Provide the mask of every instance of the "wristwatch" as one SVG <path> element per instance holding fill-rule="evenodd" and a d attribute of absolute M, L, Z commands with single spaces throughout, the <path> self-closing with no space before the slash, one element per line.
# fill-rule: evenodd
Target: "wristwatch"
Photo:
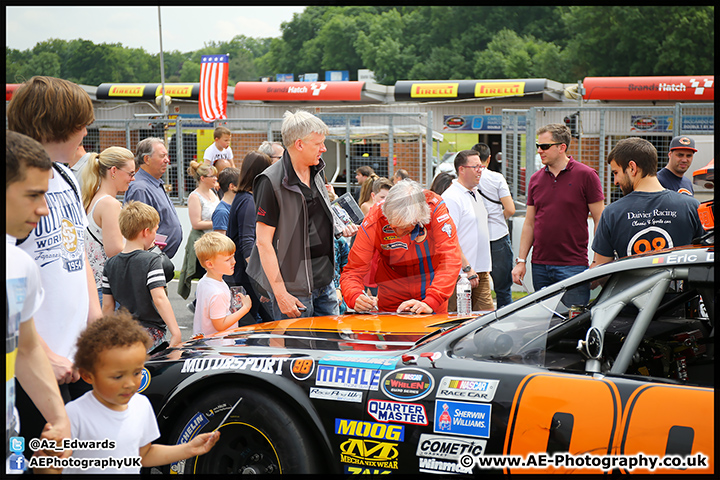
<path fill-rule="evenodd" d="M 468 265 L 462 268 L 462 271 L 466 273 L 469 273 L 472 269 L 471 265 L 468 264 Z"/>
<path fill-rule="evenodd" d="M 517 259 L 516 257 L 516 264 L 521 263 L 526 263 L 526 260 L 524 259 L 522 259 L 518 257 Z"/>

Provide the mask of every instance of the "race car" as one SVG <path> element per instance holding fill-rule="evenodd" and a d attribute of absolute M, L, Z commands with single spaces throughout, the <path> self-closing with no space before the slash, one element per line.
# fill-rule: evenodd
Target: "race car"
<path fill-rule="evenodd" d="M 450 314 L 438 315 L 362 314 L 285 320 L 254 325 L 193 340 L 153 355 L 146 364 L 140 391 L 153 403 L 162 435 L 159 443 L 174 444 L 186 442 L 201 433 L 219 429 L 221 437 L 210 453 L 168 465 L 163 472 L 182 474 L 229 473 L 341 473 L 350 474 L 425 473 L 451 474 L 504 473 L 714 473 L 714 245 L 695 245 L 630 257 L 594 268 L 532 294 L 494 312 L 468 318 Z M 587 284 L 595 285 L 588 305 L 565 305 L 568 292 Z"/>

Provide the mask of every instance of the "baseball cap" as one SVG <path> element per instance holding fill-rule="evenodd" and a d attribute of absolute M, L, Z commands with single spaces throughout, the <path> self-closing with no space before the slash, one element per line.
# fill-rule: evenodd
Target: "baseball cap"
<path fill-rule="evenodd" d="M 688 149 L 697 152 L 697 150 L 695 147 L 695 142 L 692 138 L 685 136 L 677 136 L 672 139 L 670 146 L 669 151 L 676 149 Z"/>

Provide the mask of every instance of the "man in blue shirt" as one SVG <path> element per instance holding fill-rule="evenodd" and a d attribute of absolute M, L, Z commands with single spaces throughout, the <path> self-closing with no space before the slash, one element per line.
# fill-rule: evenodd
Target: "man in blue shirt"
<path fill-rule="evenodd" d="M 159 212 L 160 222 L 157 233 L 167 236 L 167 244 L 162 251 L 170 258 L 174 256 L 182 241 L 182 227 L 174 205 L 164 189 L 164 182 L 161 178 L 167 169 L 170 162 L 167 149 L 163 140 L 156 137 L 149 137 L 140 141 L 136 148 L 136 163 L 140 168 L 137 172 L 135 178 L 125 194 L 125 202 L 136 200 L 154 207 Z"/>
<path fill-rule="evenodd" d="M 688 178 L 684 177 L 685 172 L 689 169 L 692 163 L 694 155 L 697 150 L 695 147 L 695 142 L 692 138 L 685 136 L 677 136 L 672 139 L 669 150 L 667 166 L 657 172 L 657 177 L 660 183 L 664 188 L 688 195 L 693 196 L 694 192 L 692 181 Z"/>

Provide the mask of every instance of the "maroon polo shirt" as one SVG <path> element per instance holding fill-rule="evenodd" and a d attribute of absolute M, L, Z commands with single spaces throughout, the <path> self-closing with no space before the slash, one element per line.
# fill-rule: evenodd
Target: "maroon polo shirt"
<path fill-rule="evenodd" d="M 588 265 L 588 231 L 587 220 L 590 212 L 588 205 L 605 199 L 597 171 L 569 157 L 568 165 L 555 177 L 546 166 L 533 174 L 530 180 L 527 200 L 527 204 L 536 207 L 532 259 L 532 263 L 563 266 Z"/>

